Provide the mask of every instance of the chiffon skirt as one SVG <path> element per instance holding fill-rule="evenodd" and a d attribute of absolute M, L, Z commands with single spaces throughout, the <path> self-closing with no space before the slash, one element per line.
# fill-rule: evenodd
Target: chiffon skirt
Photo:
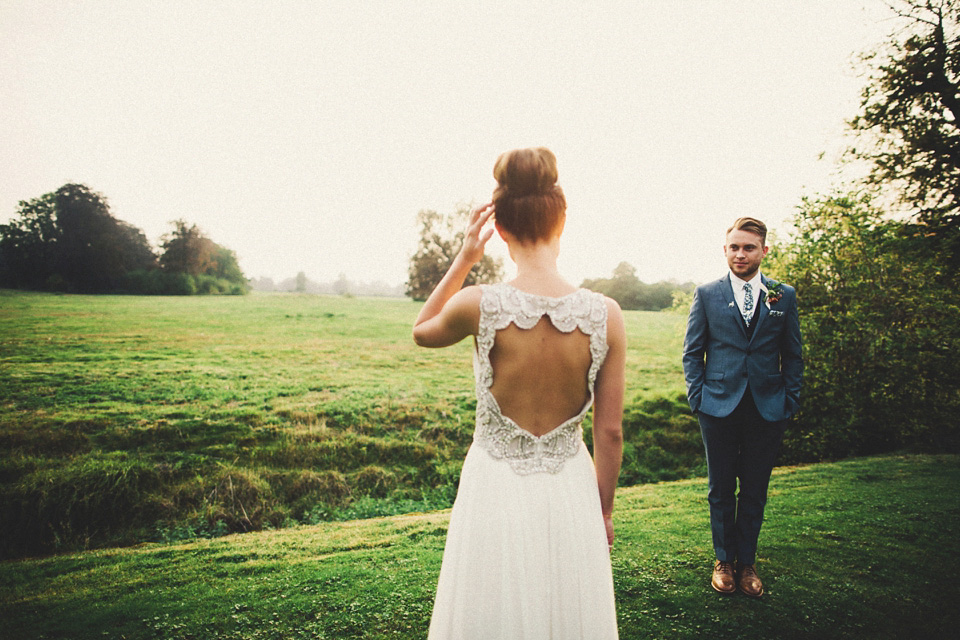
<path fill-rule="evenodd" d="M 429 634 L 430 640 L 605 639 L 618 638 L 612 574 L 593 462 L 583 442 L 579 452 L 556 473 L 516 474 L 506 460 L 496 460 L 476 444 L 470 448 L 463 466 L 458 493 L 451 515 Z"/>

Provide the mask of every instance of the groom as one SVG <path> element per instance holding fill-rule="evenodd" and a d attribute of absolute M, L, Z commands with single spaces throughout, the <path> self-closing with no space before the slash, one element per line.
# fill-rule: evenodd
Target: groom
<path fill-rule="evenodd" d="M 788 419 L 798 411 L 803 364 L 795 289 L 761 275 L 760 265 L 769 248 L 765 245 L 766 227 L 760 220 L 746 217 L 737 219 L 727 233 L 724 249 L 730 272 L 720 279 L 697 287 L 690 310 L 683 350 L 683 365 L 690 407 L 697 414 L 706 453 L 709 486 L 708 497 L 713 544 L 716 557 L 711 584 L 720 593 L 733 593 L 738 588 L 748 596 L 760 597 L 764 588 L 755 568 L 757 540 L 762 523 L 769 479 Z"/>

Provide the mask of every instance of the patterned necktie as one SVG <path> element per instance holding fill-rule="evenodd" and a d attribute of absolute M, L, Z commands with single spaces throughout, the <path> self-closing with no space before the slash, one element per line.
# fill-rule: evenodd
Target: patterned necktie
<path fill-rule="evenodd" d="M 749 326 L 752 318 L 754 306 L 754 300 L 752 292 L 752 285 L 748 283 L 743 286 L 744 292 L 744 299 L 742 315 L 747 326 Z"/>

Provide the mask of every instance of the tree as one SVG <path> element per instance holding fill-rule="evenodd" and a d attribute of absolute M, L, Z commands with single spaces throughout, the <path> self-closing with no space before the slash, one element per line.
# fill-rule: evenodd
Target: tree
<path fill-rule="evenodd" d="M 220 279 L 236 284 L 247 284 L 247 280 L 241 269 L 236 255 L 234 251 L 218 244 L 214 243 L 210 263 L 207 269 L 206 273 Z"/>
<path fill-rule="evenodd" d="M 340 272 L 337 279 L 333 284 L 333 290 L 337 295 L 346 296 L 351 295 L 352 284 L 348 279 L 345 273 Z"/>
<path fill-rule="evenodd" d="M 206 273 L 208 269 L 213 268 L 216 245 L 200 231 L 196 225 L 189 226 L 184 220 L 180 219 L 172 222 L 174 229 L 171 233 L 165 234 L 161 240 L 161 247 L 163 251 L 160 257 L 160 266 L 164 271 L 174 273 L 183 273 L 194 276 Z"/>
<path fill-rule="evenodd" d="M 172 222 L 174 230 L 162 238 L 161 247 L 163 251 L 159 260 L 161 268 L 167 274 L 180 276 L 169 280 L 173 290 L 167 293 L 191 294 L 196 293 L 208 294 L 222 293 L 241 294 L 249 291 L 249 284 L 240 267 L 234 252 L 212 241 L 195 225 L 189 225 L 181 219 Z"/>
<path fill-rule="evenodd" d="M 110 291 L 117 289 L 129 271 L 156 268 L 156 257 L 141 230 L 114 217 L 103 195 L 82 184 L 66 184 L 56 191 L 32 200 L 21 202 L 18 211 L 20 218 L 0 227 L 0 279 L 8 286 L 37 289 L 46 288 L 94 292 Z"/>
<path fill-rule="evenodd" d="M 410 259 L 406 289 L 406 294 L 415 300 L 425 300 L 437 285 L 452 263 L 463 242 L 464 233 L 470 213 L 470 207 L 460 205 L 452 214 L 442 215 L 432 210 L 422 210 L 417 215 L 417 223 L 420 229 L 420 238 L 417 251 Z M 485 255 L 481 261 L 472 268 L 467 277 L 464 286 L 497 282 L 503 278 L 503 264 L 501 259 Z"/>
<path fill-rule="evenodd" d="M 817 200 L 805 200 L 794 221 L 796 236 L 765 260 L 765 271 L 796 287 L 804 345 L 805 372 L 800 414 L 784 440 L 784 455 L 791 461 L 831 458 L 888 451 L 908 446 L 936 450 L 958 450 L 960 434 L 955 417 L 960 408 L 960 361 L 955 357 L 960 345 L 960 307 L 951 288 L 938 283 L 943 266 L 926 226 L 889 219 L 864 196 L 836 196 Z"/>
<path fill-rule="evenodd" d="M 614 270 L 612 278 L 585 279 L 580 286 L 602 293 L 617 301 L 621 308 L 631 310 L 659 310 L 671 307 L 674 303 L 674 291 L 692 291 L 695 286 L 691 283 L 681 285 L 671 282 L 660 282 L 653 284 L 644 283 L 637 277 L 635 268 L 627 262 L 620 262 Z"/>
<path fill-rule="evenodd" d="M 905 25 L 882 50 L 863 56 L 870 70 L 862 93 L 859 114 L 848 123 L 858 135 L 857 146 L 849 150 L 850 156 L 868 161 L 871 168 L 865 182 L 874 188 L 893 187 L 900 203 L 907 205 L 932 232 L 941 236 L 948 235 L 951 248 L 960 248 L 956 231 L 960 224 L 960 0 L 893 0 L 891 8 Z"/>
<path fill-rule="evenodd" d="M 641 289 L 644 285 L 636 275 L 636 269 L 627 262 L 621 262 L 615 267 L 611 278 L 586 279 L 581 283 L 581 287 L 587 288 L 601 293 L 615 300 L 624 309 L 635 310 L 641 308 Z"/>
<path fill-rule="evenodd" d="M 305 274 L 302 270 L 296 274 L 295 283 L 296 281 L 295 290 L 297 292 L 302 293 L 306 292 L 307 279 Z"/>
<path fill-rule="evenodd" d="M 0 285 L 16 288 L 38 289 L 47 286 L 56 272 L 58 243 L 61 231 L 57 225 L 55 197 L 52 192 L 34 199 L 20 202 L 17 211 L 19 217 L 0 227 Z"/>
<path fill-rule="evenodd" d="M 58 274 L 76 290 L 88 292 L 102 292 L 116 289 L 124 275 L 129 271 L 156 268 L 156 258 L 144 234 L 137 228 L 112 216 L 106 197 L 83 184 L 67 184 L 58 189 L 55 195 L 58 226 L 61 232 L 58 248 Z"/>

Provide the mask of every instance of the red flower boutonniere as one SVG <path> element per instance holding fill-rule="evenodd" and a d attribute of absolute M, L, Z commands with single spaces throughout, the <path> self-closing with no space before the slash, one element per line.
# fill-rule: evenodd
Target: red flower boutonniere
<path fill-rule="evenodd" d="M 777 302 L 782 298 L 783 293 L 782 284 L 778 282 L 771 282 L 767 289 L 766 301 L 768 306 Z"/>

